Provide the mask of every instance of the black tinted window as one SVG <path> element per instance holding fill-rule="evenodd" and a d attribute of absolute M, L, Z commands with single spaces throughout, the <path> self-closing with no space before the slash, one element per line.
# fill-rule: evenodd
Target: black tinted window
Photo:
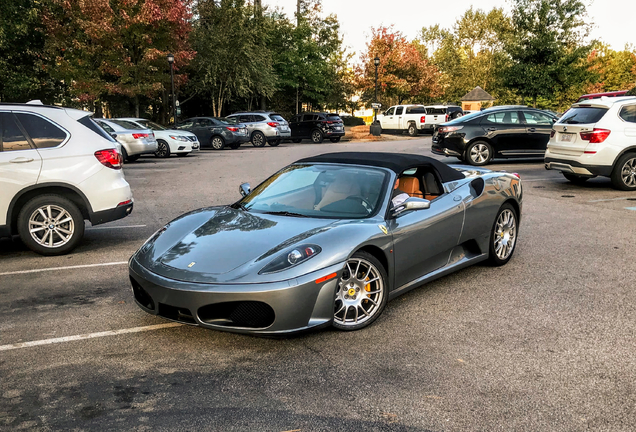
<path fill-rule="evenodd" d="M 38 148 L 44 148 L 57 147 L 66 139 L 67 135 L 63 130 L 49 121 L 41 117 L 32 114 L 20 113 L 16 113 L 16 117 L 17 117 L 34 144 Z"/>
<path fill-rule="evenodd" d="M 264 116 L 258 115 L 253 115 L 253 121 L 258 122 L 264 121 L 266 120 Z"/>
<path fill-rule="evenodd" d="M 113 118 L 112 122 L 120 126 L 125 129 L 132 130 L 142 130 L 145 128 L 144 127 L 134 122 L 123 120 L 114 120 Z"/>
<path fill-rule="evenodd" d="M 286 120 L 281 116 L 282 115 L 277 114 L 271 114 L 270 117 L 273 121 L 277 121 L 281 122 Z"/>
<path fill-rule="evenodd" d="M 97 122 L 106 132 L 111 133 L 115 133 L 115 131 L 111 126 L 104 122 L 99 121 Z"/>
<path fill-rule="evenodd" d="M 336 122 L 342 121 L 339 115 L 333 114 L 328 114 L 327 116 L 327 120 L 331 121 Z"/>
<path fill-rule="evenodd" d="M 318 116 L 316 115 L 310 114 L 307 114 L 303 115 L 303 121 L 313 121 L 318 119 Z"/>
<path fill-rule="evenodd" d="M 409 114 L 426 114 L 426 110 L 425 107 L 407 107 L 406 109 L 406 113 Z"/>
<path fill-rule="evenodd" d="M 176 126 L 177 129 L 187 129 L 192 128 L 194 124 L 194 120 L 190 119 L 186 120 L 182 123 Z"/>
<path fill-rule="evenodd" d="M 404 107 L 397 107 L 396 110 L 396 115 L 402 115 L 403 113 Z"/>
<path fill-rule="evenodd" d="M 251 122 L 253 121 L 252 116 L 246 115 L 240 115 L 239 118 L 240 122 Z"/>
<path fill-rule="evenodd" d="M 619 114 L 620 117 L 627 122 L 636 123 L 636 105 L 630 105 L 622 108 Z"/>
<path fill-rule="evenodd" d="M 559 123 L 564 124 L 586 124 L 595 123 L 599 121 L 607 111 L 607 108 L 591 107 L 576 107 L 570 109 L 563 115 L 559 121 Z"/>
<path fill-rule="evenodd" d="M 446 114 L 446 108 L 439 108 L 427 107 L 426 110 L 426 114 L 438 115 L 442 115 Z"/>
<path fill-rule="evenodd" d="M 12 151 L 27 150 L 31 148 L 26 138 L 18 126 L 14 116 L 12 113 L 0 113 L 0 122 L 2 137 L 2 151 Z"/>
<path fill-rule="evenodd" d="M 78 120 L 78 122 L 97 134 L 112 142 L 116 142 L 112 137 L 112 136 L 105 132 L 103 128 L 101 128 L 90 116 L 86 116 Z"/>

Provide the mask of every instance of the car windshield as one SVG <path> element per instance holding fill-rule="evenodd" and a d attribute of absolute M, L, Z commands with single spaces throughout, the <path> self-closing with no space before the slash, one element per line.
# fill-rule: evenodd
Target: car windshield
<path fill-rule="evenodd" d="M 288 216 L 343 219 L 355 219 L 368 217 L 376 213 L 381 202 L 389 175 L 384 171 L 376 168 L 329 164 L 295 164 L 285 168 L 264 182 L 237 204 L 245 210 L 258 213 L 279 214 Z"/>
<path fill-rule="evenodd" d="M 136 122 L 149 129 L 159 131 L 168 130 L 168 129 L 158 124 L 148 120 L 141 120 Z"/>
<path fill-rule="evenodd" d="M 563 124 L 590 124 L 598 122 L 608 110 L 607 108 L 595 107 L 574 107 L 567 111 L 560 119 L 558 123 Z"/>
<path fill-rule="evenodd" d="M 121 127 L 128 130 L 144 130 L 144 127 L 141 126 L 135 123 L 130 121 L 120 120 L 116 120 L 110 119 L 109 121 L 120 126 Z"/>

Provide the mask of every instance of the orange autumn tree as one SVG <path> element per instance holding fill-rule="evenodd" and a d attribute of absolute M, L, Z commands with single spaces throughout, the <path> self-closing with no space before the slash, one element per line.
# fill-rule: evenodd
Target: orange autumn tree
<path fill-rule="evenodd" d="M 140 98 L 155 98 L 159 95 L 167 103 L 170 82 L 169 67 L 165 56 L 170 52 L 175 55 L 175 67 L 177 71 L 188 63 L 196 54 L 190 49 L 188 38 L 191 31 L 191 0 L 44 0 L 45 8 L 43 19 L 47 34 L 45 48 L 51 75 L 64 84 L 75 102 L 87 105 L 99 100 L 111 98 L 128 98 L 135 108 L 135 115 L 139 115 Z M 185 79 L 184 74 L 177 74 L 177 85 Z"/>
<path fill-rule="evenodd" d="M 391 27 L 372 28 L 371 40 L 367 44 L 367 51 L 361 57 L 361 64 L 357 69 L 357 80 L 358 88 L 362 95 L 362 100 L 368 102 L 374 100 L 375 73 L 374 57 L 381 59 L 378 68 L 378 99 L 385 106 L 407 102 L 421 102 L 437 98 L 441 93 L 439 82 L 440 75 L 436 66 L 432 65 L 415 42 L 409 42 L 402 34 Z"/>

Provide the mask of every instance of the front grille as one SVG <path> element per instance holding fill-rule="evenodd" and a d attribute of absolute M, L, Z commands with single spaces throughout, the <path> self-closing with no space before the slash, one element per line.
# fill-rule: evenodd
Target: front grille
<path fill-rule="evenodd" d="M 141 286 L 134 278 L 130 277 L 131 282 L 134 296 L 137 302 L 142 306 L 147 309 L 154 311 L 155 307 L 154 302 L 151 297 Z"/>
<path fill-rule="evenodd" d="M 210 324 L 224 326 L 252 328 L 265 328 L 271 326 L 275 319 L 275 314 L 273 309 L 266 303 L 254 301 L 243 301 L 241 302 L 226 302 L 213 304 L 202 307 L 198 310 L 198 316 L 201 321 Z"/>
<path fill-rule="evenodd" d="M 160 303 L 159 302 L 158 315 L 171 320 L 178 321 L 190 324 L 197 324 L 189 309 L 185 308 L 181 308 Z"/>

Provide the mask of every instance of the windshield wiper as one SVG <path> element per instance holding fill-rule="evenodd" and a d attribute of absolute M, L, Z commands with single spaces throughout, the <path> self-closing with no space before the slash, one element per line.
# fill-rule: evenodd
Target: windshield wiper
<path fill-rule="evenodd" d="M 263 212 L 266 214 L 275 215 L 288 216 L 297 217 L 301 217 L 305 218 L 310 216 L 297 213 L 285 211 L 270 211 L 268 212 Z"/>
<path fill-rule="evenodd" d="M 229 207 L 231 207 L 236 209 L 240 209 L 244 211 L 250 211 L 242 204 L 237 202 L 237 203 L 234 204 Z"/>

